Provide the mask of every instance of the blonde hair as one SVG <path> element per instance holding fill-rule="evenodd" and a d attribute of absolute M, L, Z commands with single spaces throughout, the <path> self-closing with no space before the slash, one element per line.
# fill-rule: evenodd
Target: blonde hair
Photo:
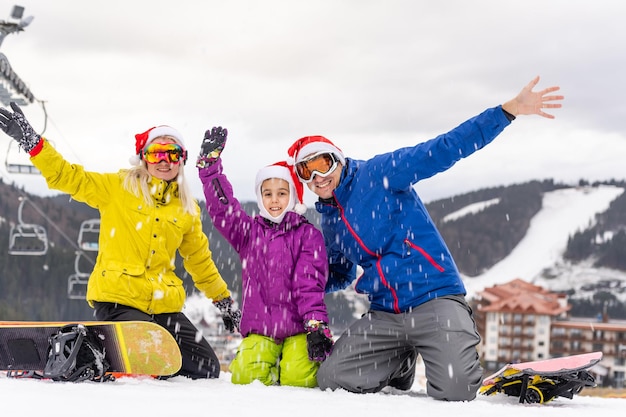
<path fill-rule="evenodd" d="M 138 197 L 142 197 L 148 206 L 154 206 L 155 202 L 151 195 L 149 185 L 152 175 L 147 171 L 146 161 L 141 160 L 139 164 L 123 172 L 123 188 Z M 199 207 L 187 183 L 184 178 L 184 166 L 181 162 L 176 180 L 178 187 L 178 196 L 185 211 L 192 215 L 199 215 Z"/>

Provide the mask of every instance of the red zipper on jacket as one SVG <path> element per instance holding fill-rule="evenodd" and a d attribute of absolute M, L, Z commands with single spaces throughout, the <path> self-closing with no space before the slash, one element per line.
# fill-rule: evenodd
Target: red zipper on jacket
<path fill-rule="evenodd" d="M 398 299 L 397 295 L 395 291 L 391 286 L 386 279 L 381 266 L 382 257 L 369 249 L 364 243 L 359 236 L 354 230 L 346 218 L 344 214 L 344 210 L 342 206 L 335 197 L 335 201 L 340 212 L 341 217 L 344 223 L 353 237 L 362 248 L 370 255 L 377 259 L 376 263 L 376 267 L 378 271 L 382 283 L 391 293 L 394 301 L 393 302 L 394 311 L 398 314 L 401 313 L 399 306 Z"/>
<path fill-rule="evenodd" d="M 403 240 L 407 245 L 421 253 L 432 266 L 436 268 L 439 272 L 443 272 L 444 268 L 436 262 L 434 258 L 429 254 L 421 247 L 416 245 L 407 239 Z"/>

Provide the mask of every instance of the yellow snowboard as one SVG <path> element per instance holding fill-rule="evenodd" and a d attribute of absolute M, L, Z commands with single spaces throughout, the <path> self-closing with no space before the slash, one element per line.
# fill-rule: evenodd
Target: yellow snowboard
<path fill-rule="evenodd" d="M 54 353 L 55 345 L 57 350 L 64 339 L 58 336 L 77 329 L 86 328 L 90 336 L 101 343 L 107 368 L 106 373 L 159 376 L 169 376 L 178 372 L 182 364 L 182 360 L 178 344 L 166 329 L 154 323 L 139 321 L 66 323 L 62 322 L 33 322 L 5 321 L 0 323 L 0 370 L 17 372 L 32 371 L 44 371 Z M 71 350 L 71 346 L 63 349 Z M 64 340 L 71 340 L 72 336 Z"/>

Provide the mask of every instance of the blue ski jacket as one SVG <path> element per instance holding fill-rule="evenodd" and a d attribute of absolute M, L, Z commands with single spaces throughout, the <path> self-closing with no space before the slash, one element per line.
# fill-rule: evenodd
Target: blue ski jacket
<path fill-rule="evenodd" d="M 372 310 L 401 313 L 441 296 L 466 293 L 461 277 L 449 250 L 426 209 L 413 187 L 415 183 L 448 169 L 456 162 L 488 144 L 510 123 L 500 105 L 487 110 L 444 134 L 423 143 L 376 156 L 366 161 L 347 158 L 338 187 L 334 191 L 334 199 L 316 201 L 316 210 L 322 214 L 321 225 L 329 258 L 330 270 L 326 291 L 330 292 L 346 288 L 356 279 L 356 266 L 360 265 L 364 271 L 355 284 L 355 291 L 368 295 Z"/>

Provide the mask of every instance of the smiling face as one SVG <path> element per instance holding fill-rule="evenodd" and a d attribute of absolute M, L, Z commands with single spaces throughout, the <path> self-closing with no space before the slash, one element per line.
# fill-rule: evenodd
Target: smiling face
<path fill-rule="evenodd" d="M 314 174 L 312 180 L 306 184 L 310 190 L 323 199 L 327 199 L 333 197 L 333 192 L 337 187 L 340 181 L 343 165 L 339 162 L 337 162 L 337 166 L 333 172 L 324 177 Z"/>
<path fill-rule="evenodd" d="M 171 181 L 177 177 L 181 168 L 181 162 L 175 163 L 171 163 L 166 160 L 162 160 L 159 162 L 154 164 L 150 163 L 146 163 L 149 174 L 156 178 L 167 181 Z M 165 136 L 161 137 L 158 137 L 150 143 L 167 144 L 177 143 L 173 138 Z"/>
<path fill-rule="evenodd" d="M 278 217 L 286 210 L 290 203 L 290 188 L 289 184 L 286 180 L 277 178 L 269 178 L 261 183 L 261 190 L 262 204 L 269 214 L 274 217 Z"/>

